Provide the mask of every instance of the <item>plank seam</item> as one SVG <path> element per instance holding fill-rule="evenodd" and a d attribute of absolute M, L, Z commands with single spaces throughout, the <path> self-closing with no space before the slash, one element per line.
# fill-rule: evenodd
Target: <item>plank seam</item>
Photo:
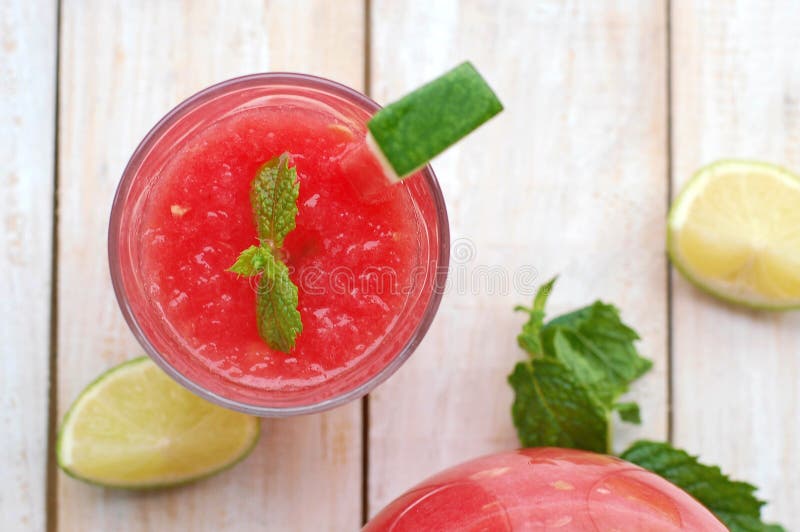
<path fill-rule="evenodd" d="M 47 440 L 46 476 L 45 481 L 45 523 L 47 532 L 56 532 L 58 528 L 58 511 L 57 490 L 58 472 L 56 456 L 56 445 L 58 422 L 58 369 L 57 350 L 58 328 L 58 248 L 59 170 L 60 85 L 61 42 L 62 24 L 62 1 L 56 0 L 56 4 L 54 100 L 54 124 L 53 139 L 54 143 L 52 215 L 51 238 L 51 271 L 49 370 Z"/>
<path fill-rule="evenodd" d="M 362 454 L 361 503 L 361 520 L 363 526 L 369 518 L 369 470 L 370 404 L 370 398 L 368 393 L 362 400 L 361 416 L 362 420 L 361 449 Z M 365 94 L 371 97 L 371 52 L 372 44 L 371 25 L 372 5 L 371 0 L 364 0 L 364 76 L 363 85 Z"/>
<path fill-rule="evenodd" d="M 672 0 L 666 0 L 665 7 L 666 27 L 665 31 L 666 77 L 666 152 L 667 156 L 666 167 L 667 190 L 666 209 L 668 214 L 671 205 L 673 194 L 673 112 L 672 77 L 673 68 L 672 39 Z M 674 392 L 673 349 L 673 272 L 669 258 L 666 258 L 665 263 L 666 270 L 667 310 L 667 440 L 673 444 L 674 426 L 674 411 L 673 404 Z"/>

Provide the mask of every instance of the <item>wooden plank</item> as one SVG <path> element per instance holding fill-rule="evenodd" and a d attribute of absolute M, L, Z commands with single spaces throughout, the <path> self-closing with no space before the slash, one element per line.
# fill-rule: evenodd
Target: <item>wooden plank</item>
<path fill-rule="evenodd" d="M 0 436 L 4 468 L 0 483 L 0 530 L 44 530 L 47 452 L 53 207 L 56 50 L 56 4 L 49 0 L 23 2 L 0 0 L 0 191 L 1 233 L 0 244 L 0 345 L 4 346 L 0 366 Z"/>
<path fill-rule="evenodd" d="M 453 241 L 452 283 L 430 332 L 408 364 L 372 395 L 370 406 L 369 465 L 370 514 L 417 481 L 446 466 L 478 454 L 518 446 L 510 419 L 511 392 L 504 380 L 521 353 L 514 340 L 525 317 L 512 312 L 513 305 L 530 302 L 534 287 L 558 272 L 560 276 L 549 311 L 556 314 L 601 298 L 620 305 L 624 317 L 642 334 L 641 350 L 655 361 L 655 368 L 632 394 L 642 405 L 644 426 L 618 431 L 618 447 L 635 437 L 665 438 L 667 433 L 666 270 L 663 248 L 667 187 L 665 6 L 663 2 L 545 2 L 468 0 L 452 2 L 374 0 L 372 16 L 372 94 L 380 103 L 389 101 L 465 59 L 471 59 L 495 87 L 507 111 L 434 162 L 448 203 Z M 508 272 L 511 288 L 504 294 L 501 286 L 469 288 L 470 280 L 496 265 Z M 512 283 L 514 271 L 525 273 L 527 265 L 539 273 L 534 283 Z M 467 290 L 457 290 L 459 275 L 465 275 Z"/>
<path fill-rule="evenodd" d="M 333 78 L 359 88 L 363 78 L 363 6 L 361 0 L 325 1 L 224 2 L 65 0 L 63 6 L 61 84 L 60 175 L 59 338 L 59 410 L 62 414 L 83 387 L 104 368 L 142 353 L 124 323 L 111 290 L 106 257 L 106 230 L 112 196 L 124 165 L 143 134 L 167 111 L 185 97 L 210 84 L 236 75 L 267 70 L 305 71 Z M 187 487 L 155 493 L 134 494 L 98 489 L 59 475 L 58 523 L 60 530 L 245 530 L 263 527 L 275 530 L 354 530 L 360 525 L 361 448 L 361 406 L 356 402 L 328 414 L 264 422 L 264 438 L 247 462 L 217 477 Z"/>
<path fill-rule="evenodd" d="M 673 301 L 675 442 L 725 470 L 762 488 L 759 495 L 771 501 L 764 514 L 792 530 L 800 528 L 797 505 L 800 500 L 800 455 L 796 452 L 800 434 L 800 333 L 800 315 L 744 311 L 728 306 L 698 292 L 675 272 Z M 796 59 L 799 42 L 800 4 L 792 1 L 673 0 L 673 129 L 675 193 L 700 165 L 725 157 L 765 159 L 800 171 L 800 66 Z"/>

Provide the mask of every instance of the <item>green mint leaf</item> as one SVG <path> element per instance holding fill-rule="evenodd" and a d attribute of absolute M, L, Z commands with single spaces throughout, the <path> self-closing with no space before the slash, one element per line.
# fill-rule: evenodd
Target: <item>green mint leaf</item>
<path fill-rule="evenodd" d="M 547 323 L 542 329 L 541 333 L 545 352 L 550 352 L 576 371 L 581 379 L 609 409 L 613 406 L 617 399 L 628 390 L 630 383 L 648 371 L 653 366 L 651 361 L 639 355 L 634 343 L 639 337 L 635 331 L 621 321 L 618 310 L 614 306 L 597 301 L 592 305 L 558 317 Z"/>
<path fill-rule="evenodd" d="M 641 424 L 641 417 L 639 405 L 634 402 L 624 402 L 615 404 L 613 408 L 619 415 L 621 420 L 634 424 Z"/>
<path fill-rule="evenodd" d="M 542 332 L 545 342 L 556 329 L 572 332 L 578 343 L 589 359 L 595 361 L 598 366 L 607 368 L 609 379 L 621 386 L 636 379 L 651 369 L 652 365 L 651 361 L 639 355 L 634 345 L 639 338 L 638 333 L 621 321 L 618 309 L 612 305 L 597 301 L 592 305 L 558 317 L 547 323 Z"/>
<path fill-rule="evenodd" d="M 298 287 L 290 280 L 288 267 L 269 252 L 267 262 L 258 285 L 257 302 L 257 317 L 259 334 L 268 344 L 271 348 L 284 352 L 288 352 L 294 347 L 297 336 L 301 333 L 303 328 L 298 306 Z"/>
<path fill-rule="evenodd" d="M 528 308 L 519 306 L 514 310 L 527 312 L 529 315 L 529 319 L 523 326 L 522 332 L 517 336 L 518 344 L 533 357 L 542 356 L 543 352 L 541 337 L 541 330 L 545 314 L 544 310 L 547 299 L 555 283 L 557 278 L 554 278 L 540 287 L 536 294 L 532 308 Z"/>
<path fill-rule="evenodd" d="M 608 388 L 606 384 L 606 374 L 603 369 L 599 368 L 578 349 L 574 348 L 572 343 L 568 337 L 568 332 L 556 329 L 552 338 L 549 342 L 547 352 L 573 371 L 577 380 L 588 390 L 592 392 L 608 410 L 616 398 L 616 393 Z"/>
<path fill-rule="evenodd" d="M 621 455 L 622 459 L 634 463 L 659 475 L 681 488 L 700 502 L 713 513 L 733 532 L 784 532 L 784 528 L 779 525 L 762 523 L 761 518 L 761 508 L 765 503 L 754 496 L 756 488 L 748 483 L 732 480 L 717 467 L 702 464 L 693 456 L 666 443 L 646 441 L 637 441 Z"/>
<path fill-rule="evenodd" d="M 507 380 L 516 393 L 512 408 L 512 415 L 520 441 L 525 446 L 552 446 L 576 448 L 605 453 L 610 451 L 610 432 L 608 411 L 576 377 L 574 372 L 559 361 L 547 358 L 537 358 L 518 363 Z"/>
<path fill-rule="evenodd" d="M 716 514 L 715 514 L 728 528 L 732 532 L 786 532 L 786 529 L 780 525 L 772 523 L 765 523 L 759 518 L 742 515 L 733 515 L 726 513 Z"/>
<path fill-rule="evenodd" d="M 270 261 L 275 260 L 272 252 L 270 248 L 263 246 L 257 246 L 253 245 L 241 252 L 237 260 L 228 270 L 229 271 L 244 276 L 254 276 L 264 271 Z"/>
<path fill-rule="evenodd" d="M 289 157 L 288 152 L 270 160 L 259 169 L 251 187 L 250 197 L 256 221 L 259 239 L 263 242 L 267 242 L 275 249 L 280 249 L 287 234 L 295 228 L 295 219 L 298 212 L 297 201 L 299 190 L 296 169 L 288 167 Z"/>

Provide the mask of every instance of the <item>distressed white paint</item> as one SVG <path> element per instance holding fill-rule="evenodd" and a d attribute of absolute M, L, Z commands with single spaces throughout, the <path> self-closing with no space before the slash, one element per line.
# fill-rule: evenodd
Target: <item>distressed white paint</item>
<path fill-rule="evenodd" d="M 793 530 L 800 529 L 800 452 L 800 314 L 757 312 L 737 309 L 698 292 L 675 272 L 673 276 L 674 402 L 675 442 L 731 474 L 761 487 L 760 496 L 770 501 L 764 514 Z M 796 59 L 800 43 L 800 4 L 793 1 L 673 0 L 673 132 L 675 193 L 701 165 L 722 158 L 764 159 L 800 172 L 800 64 Z"/>
<path fill-rule="evenodd" d="M 397 375 L 372 394 L 370 413 L 370 514 L 425 476 L 467 458 L 518 445 L 510 419 L 511 392 L 505 380 L 515 361 L 524 357 L 514 340 L 525 317 L 512 312 L 513 305 L 530 303 L 533 289 L 554 274 L 561 274 L 548 309 L 554 315 L 601 298 L 619 304 L 624 318 L 642 334 L 641 350 L 655 362 L 655 369 L 636 386 L 633 397 L 641 403 L 644 426 L 618 430 L 618 447 L 634 437 L 664 438 L 667 432 L 666 269 L 663 246 L 667 188 L 666 120 L 666 11 L 663 2 L 526 2 L 470 0 L 441 2 L 377 0 L 373 2 L 372 96 L 385 103 L 462 61 L 470 59 L 492 84 L 506 108 L 505 112 L 433 162 L 448 205 L 454 244 L 450 286 L 433 326 L 417 352 Z M 487 285 L 485 278 L 508 273 L 509 287 Z M 526 267 L 533 267 L 538 274 L 532 287 Z"/>
<path fill-rule="evenodd" d="M 331 77 L 358 88 L 363 80 L 363 6 L 361 0 L 323 1 L 224 2 L 65 0 L 62 7 L 60 162 L 59 351 L 59 413 L 63 413 L 82 388 L 102 370 L 142 352 L 125 325 L 111 289 L 106 256 L 106 231 L 112 197 L 122 169 L 139 140 L 162 115 L 184 98 L 210 84 L 238 75 L 269 70 L 303 71 Z M 352 530 L 359 526 L 361 499 L 361 414 L 358 402 L 327 414 L 264 422 L 261 444 L 245 462 L 220 476 L 183 488 L 148 494 L 133 494 L 90 487 L 63 475 L 58 476 L 58 524 L 61 531 L 88 530 Z"/>
<path fill-rule="evenodd" d="M 466 59 L 472 59 L 506 103 L 505 113 L 434 162 L 448 202 L 454 243 L 453 283 L 430 333 L 408 365 L 372 395 L 371 410 L 369 499 L 371 513 L 424 476 L 468 457 L 517 445 L 508 413 L 511 396 L 504 377 L 521 354 L 513 339 L 524 317 L 511 312 L 512 305 L 530 300 L 530 290 L 554 273 L 562 274 L 550 306 L 556 314 L 600 297 L 615 302 L 643 337 L 641 348 L 657 365 L 632 394 L 642 404 L 645 426 L 619 431 L 618 445 L 638 436 L 665 438 L 667 423 L 667 302 L 663 238 L 667 193 L 666 2 L 602 1 L 372 0 L 371 93 L 384 103 Z M 63 412 L 84 385 L 106 367 L 142 352 L 124 325 L 111 293 L 106 264 L 105 234 L 111 197 L 125 161 L 148 128 L 180 99 L 217 80 L 253 71 L 296 70 L 325 75 L 359 88 L 364 68 L 364 3 L 327 1 L 215 2 L 63 0 L 61 48 L 59 326 L 59 414 Z M 53 162 L 56 4 L 42 0 L 0 0 L 0 217 L 3 225 L 0 243 L 0 341 L 4 344 L 0 426 L 5 472 L 0 485 L 0 530 L 44 529 Z M 676 443 L 762 488 L 761 495 L 771 501 L 766 516 L 798 529 L 800 414 L 800 322 L 797 315 L 739 311 L 700 294 L 673 274 L 674 435 Z M 673 176 L 676 190 L 699 165 L 723 157 L 763 158 L 800 171 L 800 71 L 794 54 L 800 47 L 800 6 L 789 0 L 672 0 Z M 90 488 L 58 474 L 59 530 L 233 529 L 350 530 L 358 527 L 360 511 L 360 415 L 357 403 L 328 414 L 265 423 L 265 438 L 248 461 L 230 472 L 196 485 L 160 493 L 130 494 Z M 517 286 L 487 288 L 486 280 L 471 278 L 480 265 L 518 272 Z M 538 273 L 532 287 L 525 266 Z"/>
<path fill-rule="evenodd" d="M 0 320 L 0 455 L 3 471 L 0 481 L 0 530 L 44 531 L 47 451 L 53 208 L 56 53 L 56 4 L 47 0 L 26 1 L 0 0 Z"/>

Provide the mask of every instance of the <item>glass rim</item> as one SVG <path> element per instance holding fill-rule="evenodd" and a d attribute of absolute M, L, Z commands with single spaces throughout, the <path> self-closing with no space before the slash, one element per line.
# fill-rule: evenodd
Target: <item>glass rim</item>
<path fill-rule="evenodd" d="M 147 337 L 133 312 L 123 283 L 119 250 L 121 221 L 126 199 L 139 167 L 149 152 L 158 142 L 160 134 L 188 112 L 207 99 L 224 93 L 233 88 L 254 83 L 261 85 L 284 85 L 316 89 L 345 99 L 373 113 L 382 107 L 364 94 L 343 84 L 324 78 L 307 74 L 287 72 L 269 72 L 239 76 L 219 82 L 191 95 L 173 108 L 152 127 L 137 146 L 124 168 L 112 202 L 107 241 L 110 275 L 116 299 L 127 325 L 148 356 L 152 360 L 175 381 L 193 393 L 217 405 L 240 412 L 261 417 L 285 417 L 323 412 L 363 397 L 395 373 L 416 349 L 429 329 L 440 305 L 449 268 L 450 237 L 447 211 L 440 186 L 433 170 L 429 164 L 419 171 L 431 194 L 436 213 L 438 240 L 438 258 L 435 269 L 431 295 L 410 337 L 385 366 L 360 385 L 317 402 L 296 406 L 261 406 L 225 397 L 208 389 L 187 377 L 172 366 Z"/>

